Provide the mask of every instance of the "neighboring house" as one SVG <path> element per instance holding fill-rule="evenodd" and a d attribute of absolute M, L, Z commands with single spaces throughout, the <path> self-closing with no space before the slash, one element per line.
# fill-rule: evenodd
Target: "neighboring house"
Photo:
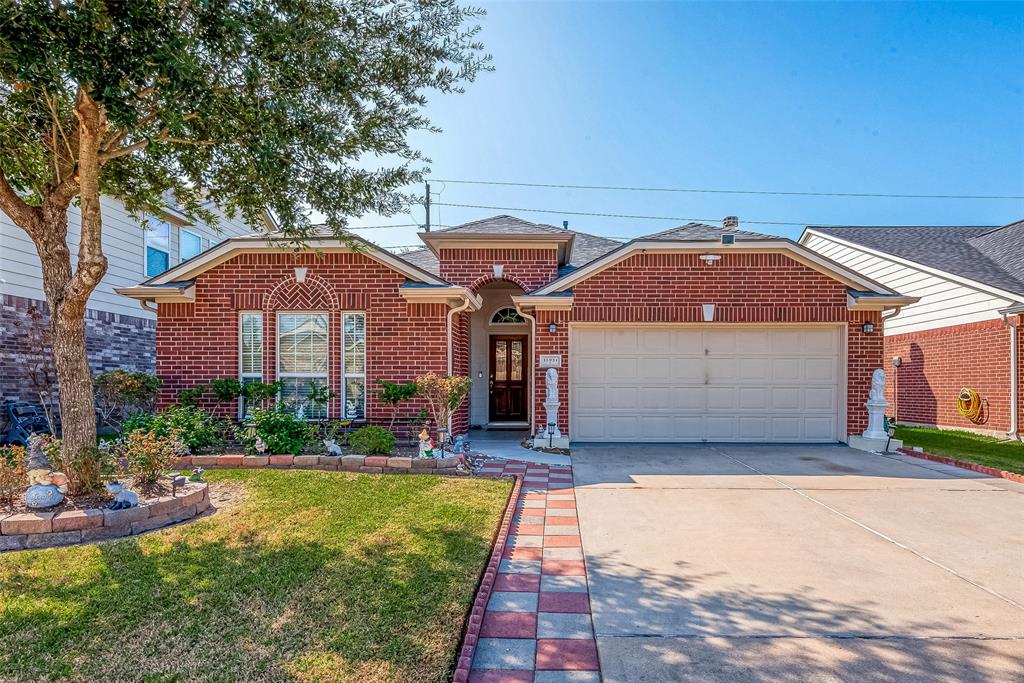
<path fill-rule="evenodd" d="M 312 241 L 303 253 L 259 237 L 238 237 L 137 286 L 117 291 L 158 307 L 157 372 L 163 380 L 161 403 L 169 403 L 181 389 L 218 377 L 285 381 L 284 396 L 301 402 L 312 379 L 337 392 L 325 415 L 386 423 L 390 411 L 371 393 L 374 380 L 407 381 L 426 371 L 470 375 L 474 384 L 470 399 L 453 421 L 455 435 L 471 427 L 523 426 L 535 433 L 545 427 L 546 367 L 557 366 L 557 428 L 575 441 L 665 442 L 698 441 L 838 442 L 865 430 L 871 373 L 883 363 L 882 313 L 915 301 L 787 239 L 737 230 L 731 216 L 722 228 L 694 223 L 623 244 L 503 215 L 421 235 L 427 249 L 400 257 L 372 245 L 325 237 Z M 423 405 L 415 400 L 402 409 L 410 417 Z"/>
<path fill-rule="evenodd" d="M 1024 220 L 1004 226 L 964 227 L 919 227 L 809 226 L 803 234 L 801 244 L 905 294 L 919 297 L 921 301 L 907 306 L 885 328 L 886 370 L 891 379 L 887 388 L 891 414 L 902 422 L 1020 436 L 1024 422 L 1024 364 L 1021 360 L 1021 328 L 1024 323 Z M 974 389 L 982 400 L 982 413 L 973 421 L 962 416 L 955 403 L 962 388 Z M 899 357 L 899 367 L 892 360 Z"/>
<path fill-rule="evenodd" d="M 108 259 L 107 273 L 91 297 L 86 314 L 86 332 L 90 364 L 96 373 L 117 368 L 155 371 L 155 315 L 115 292 L 115 288 L 134 284 L 209 249 L 226 238 L 252 232 L 252 228 L 222 215 L 218 228 L 192 222 L 170 209 L 162 215 L 148 217 L 148 230 L 130 215 L 119 201 L 104 197 L 102 201 L 103 223 L 103 249 Z M 47 323 L 40 265 L 35 247 L 26 233 L 0 211 L 0 400 L 20 400 L 35 402 L 39 400 L 28 376 L 28 368 L 39 362 L 41 348 L 33 342 L 33 310 L 45 316 L 39 320 L 45 328 Z M 73 262 L 77 255 L 79 221 L 76 208 L 69 209 L 69 242 Z"/>

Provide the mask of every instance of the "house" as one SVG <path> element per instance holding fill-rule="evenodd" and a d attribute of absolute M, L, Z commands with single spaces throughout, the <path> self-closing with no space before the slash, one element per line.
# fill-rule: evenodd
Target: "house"
<path fill-rule="evenodd" d="M 284 396 L 301 403 L 311 381 L 326 383 L 337 394 L 319 415 L 311 404 L 304 414 L 386 422 L 388 412 L 370 392 L 374 380 L 405 381 L 427 371 L 468 375 L 474 380 L 470 399 L 454 418 L 453 434 L 464 433 L 470 427 L 524 426 L 535 434 L 545 428 L 548 368 L 556 368 L 557 430 L 574 441 L 667 442 L 703 441 L 836 442 L 865 431 L 871 374 L 883 361 L 883 315 L 916 301 L 788 239 L 739 230 L 733 216 L 720 227 L 694 223 L 624 243 L 501 215 L 443 230 L 420 233 L 425 249 L 399 256 L 357 239 L 319 238 L 298 254 L 284 243 L 258 236 L 235 237 L 139 285 L 117 291 L 157 308 L 157 372 L 163 381 L 161 403 L 168 404 L 181 389 L 218 377 L 285 381 Z M 410 416 L 421 406 L 415 402 L 404 408 Z"/>
<path fill-rule="evenodd" d="M 86 313 L 87 344 L 91 368 L 97 373 L 118 368 L 153 372 L 155 368 L 155 313 L 114 292 L 115 288 L 134 284 L 207 250 L 227 237 L 251 232 L 253 228 L 222 214 L 218 228 L 191 221 L 171 208 L 159 216 L 147 216 L 148 230 L 130 215 L 121 203 L 105 196 L 101 201 L 103 220 L 103 249 L 108 259 L 108 271 L 90 299 Z M 34 342 L 32 327 L 47 327 L 45 296 L 42 286 L 41 268 L 35 247 L 26 233 L 0 211 L 0 400 L 38 401 L 38 397 L 29 375 L 29 368 L 41 362 L 41 346 Z M 73 258 L 77 251 L 79 221 L 76 207 L 70 207 L 68 242 Z M 35 310 L 43 315 L 33 322 Z"/>
<path fill-rule="evenodd" d="M 1021 328 L 1024 323 L 1024 220 L 1002 226 L 915 226 L 911 227 L 809 226 L 799 243 L 836 262 L 856 270 L 886 286 L 920 299 L 884 326 L 886 367 L 892 378 L 887 388 L 890 411 L 900 422 L 967 430 L 1019 438 L 1024 427 L 1024 364 L 1021 360 Z M 962 415 L 956 402 L 963 389 L 973 390 L 980 401 L 977 416 Z"/>

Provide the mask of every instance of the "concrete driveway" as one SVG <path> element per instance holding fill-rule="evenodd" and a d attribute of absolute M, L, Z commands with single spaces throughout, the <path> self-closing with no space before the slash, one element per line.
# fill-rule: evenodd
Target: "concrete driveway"
<path fill-rule="evenodd" d="M 899 681 L 1024 681 L 1024 486 L 909 457 L 874 455 L 839 446 L 713 446 L 578 447 L 572 450 L 577 502 L 599 652 L 605 681 Z"/>

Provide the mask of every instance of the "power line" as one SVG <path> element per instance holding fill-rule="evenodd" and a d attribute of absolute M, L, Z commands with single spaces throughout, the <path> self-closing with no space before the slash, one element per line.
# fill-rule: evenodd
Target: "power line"
<path fill-rule="evenodd" d="M 430 179 L 437 182 L 460 184 L 565 189 L 643 192 L 719 194 L 839 197 L 880 198 L 925 199 L 1011 200 L 1024 200 L 1024 195 L 964 195 L 942 194 L 903 194 L 881 193 L 837 192 L 782 191 L 687 188 L 677 188 L 622 186 L 585 185 L 544 183 L 458 179 Z"/>
<path fill-rule="evenodd" d="M 655 216 L 589 212 L 526 208 L 450 203 L 434 203 L 441 206 L 507 211 L 569 215 L 646 220 L 692 222 L 717 223 L 722 218 L 705 218 L 666 216 Z M 826 223 L 810 221 L 806 222 L 751 220 L 743 219 L 744 224 L 776 225 L 804 227 L 808 225 L 826 226 Z"/>

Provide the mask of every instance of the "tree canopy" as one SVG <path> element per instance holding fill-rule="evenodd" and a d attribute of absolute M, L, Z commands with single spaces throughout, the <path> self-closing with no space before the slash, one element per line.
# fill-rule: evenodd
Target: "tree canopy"
<path fill-rule="evenodd" d="M 286 235 L 299 238 L 309 234 L 308 210 L 322 213 L 331 229 L 340 230 L 346 218 L 368 212 L 393 213 L 405 205 L 401 188 L 419 179 L 426 159 L 407 142 L 408 131 L 432 127 L 422 110 L 428 92 L 454 92 L 488 65 L 473 22 L 482 11 L 458 6 L 453 0 L 386 1 L 382 0 L 0 0 L 0 193 L 12 190 L 32 206 L 41 206 L 49 194 L 77 195 L 80 154 L 78 105 L 84 96 L 93 99 L 106 119 L 98 152 L 99 192 L 119 199 L 132 211 L 155 211 L 172 201 L 193 218 L 216 220 L 208 208 L 211 201 L 259 226 L 262 210 L 271 209 Z"/>

